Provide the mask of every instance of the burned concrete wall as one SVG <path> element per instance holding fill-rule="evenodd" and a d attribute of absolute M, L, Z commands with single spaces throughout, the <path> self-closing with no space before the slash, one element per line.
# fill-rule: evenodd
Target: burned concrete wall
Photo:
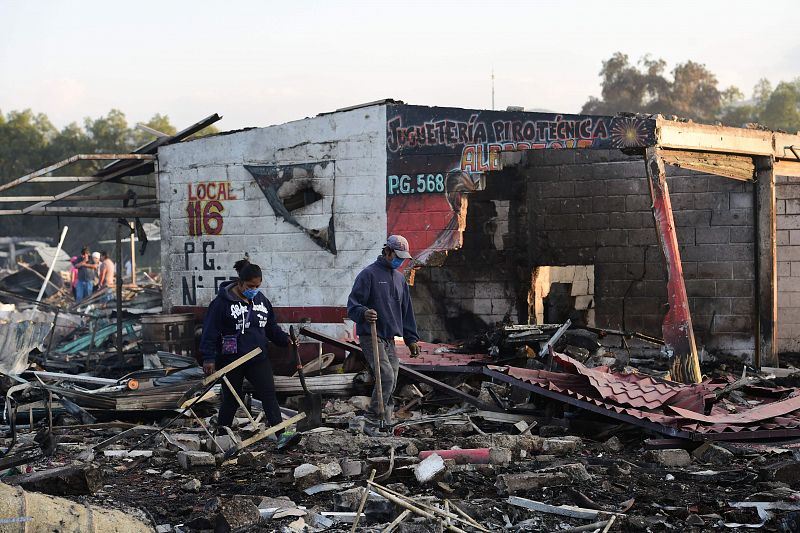
<path fill-rule="evenodd" d="M 344 335 L 343 322 L 347 298 L 356 274 L 377 255 L 386 237 L 385 180 L 386 156 L 384 135 L 385 107 L 371 106 L 281 125 L 230 133 L 164 147 L 159 150 L 159 189 L 163 239 L 164 305 L 167 310 L 198 310 L 208 305 L 222 282 L 236 275 L 231 266 L 246 254 L 266 271 L 262 289 L 276 307 L 278 318 L 289 322 L 312 321 L 331 334 Z"/>
<path fill-rule="evenodd" d="M 465 224 L 460 248 L 440 256 L 427 267 L 416 270 L 411 290 L 419 327 L 423 337 L 445 342 L 468 338 L 507 318 L 515 322 L 527 320 L 526 296 L 530 279 L 522 263 L 525 239 L 519 236 L 520 229 L 525 230 L 524 181 L 500 178 L 488 181 L 485 190 L 468 194 Z"/>
<path fill-rule="evenodd" d="M 659 336 L 666 307 L 665 265 L 654 226 L 649 189 L 642 157 L 624 155 L 619 151 L 564 151 L 527 152 L 522 172 L 526 181 L 529 224 L 528 260 L 531 268 L 541 265 L 595 265 L 595 318 L 597 326 L 640 331 Z M 694 326 L 699 345 L 738 354 L 750 354 L 754 346 L 754 242 L 752 184 L 667 166 L 669 187 Z"/>
<path fill-rule="evenodd" d="M 519 251 L 527 245 L 526 239 L 519 240 L 517 226 L 527 231 L 527 223 L 519 221 L 525 217 L 525 182 L 510 174 L 503 178 L 499 163 L 499 152 L 534 149 L 549 152 L 567 148 L 597 149 L 628 146 L 643 146 L 652 141 L 653 122 L 647 119 L 627 117 L 609 117 L 395 105 L 387 107 L 387 233 L 401 233 L 408 237 L 417 264 L 425 265 L 416 271 L 412 290 L 423 336 L 444 340 L 466 337 L 507 316 L 514 321 L 526 321 L 531 274 L 519 259 Z"/>
<path fill-rule="evenodd" d="M 780 351 L 791 352 L 800 352 L 800 185 L 794 179 L 783 177 L 776 177 L 777 242 L 778 278 L 778 345 Z"/>

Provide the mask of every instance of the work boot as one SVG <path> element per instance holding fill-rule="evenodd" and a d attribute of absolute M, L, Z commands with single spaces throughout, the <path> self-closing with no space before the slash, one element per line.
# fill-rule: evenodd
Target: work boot
<path fill-rule="evenodd" d="M 284 432 L 277 438 L 277 450 L 284 450 L 289 449 L 297 445 L 301 441 L 302 437 L 301 433 L 291 432 Z"/>

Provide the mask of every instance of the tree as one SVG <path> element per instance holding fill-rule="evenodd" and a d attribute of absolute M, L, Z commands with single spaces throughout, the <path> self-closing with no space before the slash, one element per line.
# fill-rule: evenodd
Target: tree
<path fill-rule="evenodd" d="M 724 103 L 724 99 L 739 92 L 734 88 L 729 88 L 724 91 L 719 91 L 717 78 L 704 65 L 691 61 L 679 64 L 672 70 L 672 80 L 663 75 L 667 64 L 664 60 L 643 56 L 636 65 L 631 64 L 627 55 L 617 51 L 609 60 L 604 61 L 600 74 L 602 81 L 601 99 L 591 96 L 582 109 L 581 113 L 594 114 L 613 114 L 624 112 L 670 115 L 674 115 L 699 121 L 711 121 L 716 120 Z"/>
<path fill-rule="evenodd" d="M 792 133 L 800 131 L 800 77 L 792 82 L 780 82 L 774 90 L 770 82 L 761 78 L 754 88 L 752 98 L 744 102 L 742 94 L 737 101 L 730 102 L 723 110 L 721 120 L 724 124 L 739 127 L 745 127 L 752 124 L 757 124 L 770 129 L 786 131 Z"/>
<path fill-rule="evenodd" d="M 759 121 L 771 129 L 781 130 L 793 133 L 800 131 L 800 79 L 793 82 L 780 82 L 769 97 L 760 115 Z"/>
<path fill-rule="evenodd" d="M 21 111 L 11 111 L 0 125 L 0 176 L 7 178 L 20 176 L 36 168 L 41 164 L 43 152 L 57 132 L 44 114 L 35 114 L 29 109 Z"/>

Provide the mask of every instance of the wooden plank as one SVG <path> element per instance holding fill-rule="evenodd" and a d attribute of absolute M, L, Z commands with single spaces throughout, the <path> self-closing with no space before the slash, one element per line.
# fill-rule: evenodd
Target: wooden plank
<path fill-rule="evenodd" d="M 779 365 L 777 350 L 777 323 L 778 319 L 777 300 L 777 264 L 775 175 L 772 157 L 755 157 L 757 182 L 755 187 L 756 229 L 755 263 L 756 267 L 756 356 L 755 364 L 758 369 L 763 365 L 778 367 Z"/>
<path fill-rule="evenodd" d="M 699 124 L 691 122 L 683 122 L 673 121 L 658 117 L 656 126 L 657 146 L 661 148 L 669 148 L 685 150 L 692 150 L 759 155 L 774 155 L 773 135 L 771 131 L 756 130 Z M 799 136 L 797 144 L 800 144 Z"/>
<path fill-rule="evenodd" d="M 774 171 L 775 175 L 781 176 L 794 177 L 800 177 L 800 161 L 781 160 L 783 161 L 776 161 L 774 164 Z"/>
<path fill-rule="evenodd" d="M 306 415 L 303 411 L 290 418 L 255 435 L 247 439 L 245 439 L 237 449 L 241 450 L 249 446 L 298 422 L 306 417 Z"/>
<path fill-rule="evenodd" d="M 669 309 L 664 318 L 662 329 L 666 351 L 672 355 L 672 379 L 684 383 L 699 383 L 701 379 L 698 357 L 683 274 L 676 229 L 674 221 L 663 162 L 654 147 L 646 148 L 645 163 L 651 194 L 655 224 L 660 243 L 667 265 L 667 292 Z"/>
<path fill-rule="evenodd" d="M 754 181 L 755 167 L 751 157 L 739 155 L 667 149 L 657 151 L 665 163 L 683 168 L 722 176 L 743 181 Z"/>

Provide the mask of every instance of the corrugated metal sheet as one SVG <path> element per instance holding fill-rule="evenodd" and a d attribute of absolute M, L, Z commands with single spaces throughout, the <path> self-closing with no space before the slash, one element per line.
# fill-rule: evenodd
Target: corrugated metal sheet
<path fill-rule="evenodd" d="M 800 391 L 786 388 L 768 389 L 761 387 L 746 387 L 740 390 L 754 406 L 748 407 L 722 399 L 711 406 L 715 391 L 725 387 L 727 382 L 719 380 L 687 385 L 660 380 L 639 374 L 625 374 L 612 372 L 606 367 L 588 368 L 568 356 L 555 353 L 554 360 L 566 372 L 555 372 L 509 367 L 489 366 L 488 370 L 498 372 L 559 395 L 572 398 L 618 415 L 625 415 L 662 426 L 665 434 L 688 433 L 704 434 L 712 438 L 727 438 L 722 434 L 739 434 L 736 438 L 768 438 L 771 432 L 784 437 L 789 430 L 800 430 Z M 711 407 L 706 414 L 707 404 Z"/>

